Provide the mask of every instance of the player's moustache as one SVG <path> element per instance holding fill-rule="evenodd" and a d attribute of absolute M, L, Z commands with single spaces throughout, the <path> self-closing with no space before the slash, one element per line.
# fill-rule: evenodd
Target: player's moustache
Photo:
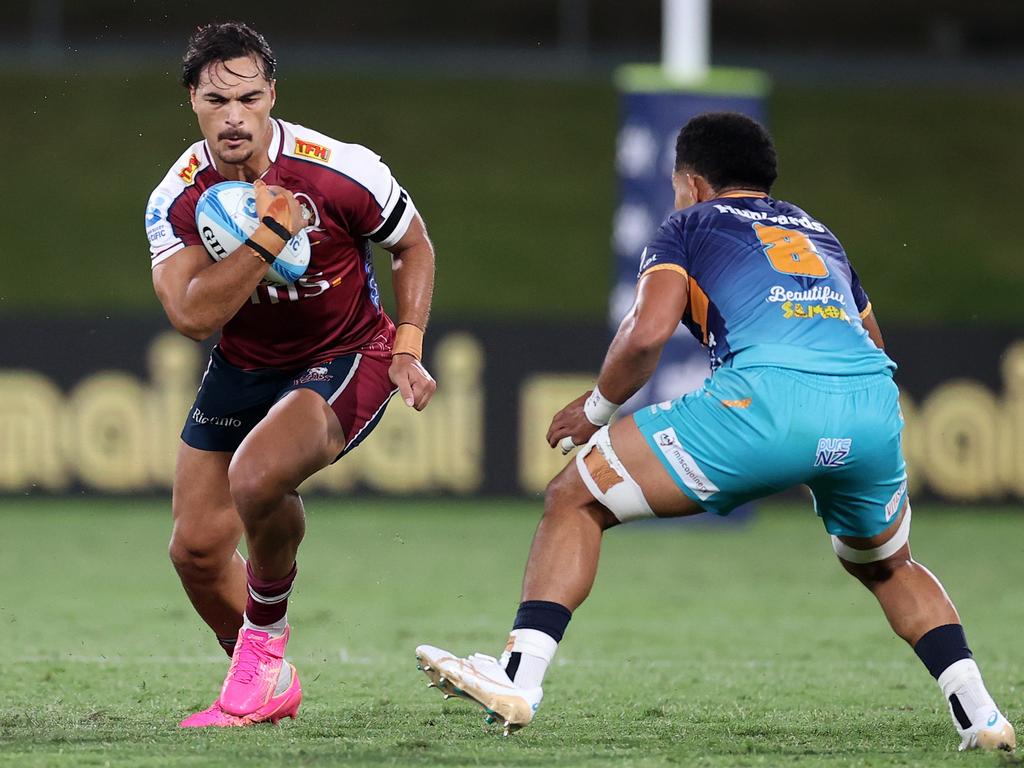
<path fill-rule="evenodd" d="M 218 136 L 218 140 L 236 140 L 240 139 L 247 140 L 252 140 L 252 134 L 247 132 L 233 131 L 223 131 Z"/>

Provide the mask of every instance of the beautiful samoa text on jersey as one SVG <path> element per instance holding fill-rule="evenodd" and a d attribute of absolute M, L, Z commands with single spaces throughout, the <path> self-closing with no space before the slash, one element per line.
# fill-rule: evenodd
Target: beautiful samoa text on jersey
<path fill-rule="evenodd" d="M 698 340 L 709 348 L 713 370 L 721 366 L 744 367 L 765 365 L 817 373 L 864 374 L 895 369 L 895 365 L 870 339 L 861 321 L 870 311 L 870 302 L 838 239 L 823 225 L 792 204 L 754 192 L 731 193 L 670 214 L 642 253 L 638 278 L 659 270 L 675 270 L 688 281 L 689 303 L 682 320 Z"/>
<path fill-rule="evenodd" d="M 242 369 L 305 367 L 352 352 L 389 355 L 395 327 L 382 309 L 372 264 L 371 241 L 388 248 L 403 237 L 416 211 L 410 198 L 378 156 L 361 145 L 343 143 L 301 126 L 272 118 L 273 137 L 268 151 L 271 165 L 262 178 L 268 185 L 279 185 L 291 191 L 311 215 L 307 231 L 311 246 L 311 261 L 306 274 L 290 287 L 262 284 L 223 328 L 219 348 L 227 362 Z M 150 196 L 146 214 L 146 228 L 153 268 L 187 246 L 203 246 L 195 221 L 195 203 L 206 188 L 225 180 L 215 167 L 206 141 L 199 141 L 186 150 Z"/>

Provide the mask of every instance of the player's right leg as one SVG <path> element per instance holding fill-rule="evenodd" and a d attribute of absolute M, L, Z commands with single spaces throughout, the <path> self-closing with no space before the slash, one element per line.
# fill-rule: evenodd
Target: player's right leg
<path fill-rule="evenodd" d="M 655 456 L 632 416 L 600 430 L 575 458 L 548 486 L 543 514 L 533 540 L 524 577 L 521 603 L 501 660 L 478 653 L 462 659 L 434 646 L 422 645 L 415 650 L 419 666 L 444 694 L 471 698 L 486 710 L 489 722 L 503 721 L 507 732 L 528 725 L 541 701 L 543 679 L 573 612 L 589 594 L 596 575 L 603 532 L 612 526 L 642 518 L 693 515 L 704 510 L 681 489 Z"/>
<path fill-rule="evenodd" d="M 221 646 L 229 656 L 233 651 L 247 598 L 245 561 L 236 549 L 242 534 L 242 524 L 234 507 L 228 485 L 228 468 L 232 453 L 217 451 L 202 451 L 181 442 L 178 453 L 172 499 L 173 529 L 169 546 L 169 555 L 185 590 L 196 611 L 214 632 Z"/>

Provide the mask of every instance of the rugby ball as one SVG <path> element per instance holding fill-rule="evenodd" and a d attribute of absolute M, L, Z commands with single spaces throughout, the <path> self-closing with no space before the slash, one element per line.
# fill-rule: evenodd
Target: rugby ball
<path fill-rule="evenodd" d="M 215 184 L 204 191 L 196 205 L 196 224 L 207 251 L 214 260 L 218 261 L 226 257 L 243 244 L 259 225 L 256 212 L 254 189 L 252 183 L 237 181 L 226 181 Z M 287 243 L 266 275 L 265 282 L 280 285 L 290 285 L 305 274 L 310 260 L 310 244 L 306 233 L 303 229 Z"/>

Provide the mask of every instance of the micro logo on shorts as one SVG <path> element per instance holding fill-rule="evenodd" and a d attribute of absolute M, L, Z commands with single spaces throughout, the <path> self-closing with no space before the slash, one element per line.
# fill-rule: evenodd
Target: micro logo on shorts
<path fill-rule="evenodd" d="M 324 382 L 329 381 L 334 377 L 328 371 L 328 367 L 318 366 L 309 369 L 295 380 L 295 384 L 304 384 L 312 382 Z"/>
<path fill-rule="evenodd" d="M 850 454 L 852 439 L 846 438 L 821 438 L 818 442 L 814 466 L 831 467 L 843 466 L 845 463 L 844 459 Z"/>
<path fill-rule="evenodd" d="M 687 487 L 695 493 L 700 500 L 705 500 L 720 490 L 702 471 L 692 456 L 680 446 L 675 431 L 671 427 L 654 433 L 653 438 L 665 458 Z"/>
<path fill-rule="evenodd" d="M 213 417 L 205 415 L 199 408 L 195 408 L 191 416 L 192 420 L 198 424 L 230 427 L 237 428 L 242 426 L 241 420 L 237 418 L 228 416 L 222 417 Z"/>

